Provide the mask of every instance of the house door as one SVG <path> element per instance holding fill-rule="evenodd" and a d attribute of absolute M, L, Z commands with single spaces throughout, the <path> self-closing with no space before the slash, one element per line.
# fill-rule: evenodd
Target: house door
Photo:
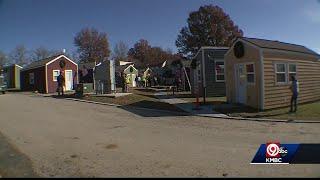
<path fill-rule="evenodd" d="M 237 103 L 245 104 L 246 102 L 246 88 L 247 84 L 246 79 L 245 65 L 243 64 L 236 64 L 235 69 L 235 73 L 236 93 L 236 99 Z"/>
<path fill-rule="evenodd" d="M 73 88 L 73 75 L 72 70 L 66 70 L 65 73 L 65 89 L 66 91 L 74 89 Z"/>
<path fill-rule="evenodd" d="M 136 74 L 131 74 L 132 87 L 136 87 L 136 83 L 135 78 L 136 78 Z"/>

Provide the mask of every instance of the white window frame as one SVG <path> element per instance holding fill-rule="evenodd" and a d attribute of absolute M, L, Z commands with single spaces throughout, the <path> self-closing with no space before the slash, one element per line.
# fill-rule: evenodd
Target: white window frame
<path fill-rule="evenodd" d="M 252 61 L 252 63 L 247 63 L 243 64 L 245 65 L 246 75 L 247 80 L 246 78 L 246 80 L 247 84 L 251 85 L 255 85 L 256 80 L 255 69 L 255 65 Z M 248 82 L 248 77 L 247 79 L 248 76 L 248 74 L 253 74 L 254 78 L 253 77 L 253 82 Z M 253 65 L 253 72 L 248 72 L 247 69 L 247 65 Z"/>
<path fill-rule="evenodd" d="M 275 83 L 278 85 L 283 85 L 288 84 L 288 67 L 287 63 L 281 62 L 282 63 L 278 62 L 274 64 L 275 66 L 274 65 L 275 75 Z M 278 82 L 277 79 L 277 74 L 285 74 L 285 82 Z M 277 69 L 277 65 L 284 65 L 285 69 L 285 71 L 283 72 L 278 72 Z"/>
<path fill-rule="evenodd" d="M 34 85 L 35 84 L 34 81 L 35 80 L 34 76 L 34 72 L 30 72 L 29 75 L 29 83 L 30 85 Z M 31 79 L 31 77 L 32 77 L 32 78 Z M 32 81 L 31 82 L 31 80 L 32 80 Z"/>
<path fill-rule="evenodd" d="M 297 65 L 294 63 L 288 63 L 288 82 L 292 82 L 290 79 L 291 76 L 289 75 L 292 73 L 294 73 L 296 78 L 297 74 Z M 294 71 L 290 71 L 290 65 L 294 65 L 295 67 L 295 73 Z"/>
<path fill-rule="evenodd" d="M 226 79 L 225 74 L 225 61 L 223 60 L 215 60 L 214 66 L 215 72 L 215 81 L 218 82 L 225 82 L 225 77 Z M 221 73 L 218 74 L 217 72 L 216 65 L 217 62 L 223 62 L 224 70 L 223 74 Z M 218 80 L 217 77 L 219 75 L 223 75 L 224 76 L 224 80 Z"/>
<path fill-rule="evenodd" d="M 53 70 L 53 75 L 52 73 L 53 79 L 53 81 L 56 82 L 57 80 L 56 78 L 55 80 L 54 72 L 58 72 L 58 74 L 57 78 L 60 74 L 60 70 Z"/>

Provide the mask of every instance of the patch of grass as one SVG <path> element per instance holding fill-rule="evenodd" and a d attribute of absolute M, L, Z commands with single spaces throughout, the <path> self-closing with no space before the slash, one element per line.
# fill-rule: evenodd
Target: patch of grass
<path fill-rule="evenodd" d="M 276 109 L 259 112 L 253 110 L 253 111 L 234 112 L 230 112 L 231 117 L 232 116 L 237 116 L 253 118 L 268 118 L 273 119 L 294 120 L 319 120 L 320 122 L 320 101 L 316 102 L 306 104 L 298 105 L 298 109 L 296 113 L 289 113 L 290 108 L 289 107 Z"/>

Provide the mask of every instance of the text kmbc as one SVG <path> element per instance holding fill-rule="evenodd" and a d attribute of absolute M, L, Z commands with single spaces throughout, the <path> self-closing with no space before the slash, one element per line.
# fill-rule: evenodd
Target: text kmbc
<path fill-rule="evenodd" d="M 288 151 L 285 147 L 281 147 L 280 144 L 281 143 L 267 143 L 266 146 L 266 163 L 282 163 L 282 157 L 286 156 L 288 152 Z"/>

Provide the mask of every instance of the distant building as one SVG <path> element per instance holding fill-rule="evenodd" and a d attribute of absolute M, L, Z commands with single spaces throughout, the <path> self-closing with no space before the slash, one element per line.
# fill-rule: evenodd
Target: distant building
<path fill-rule="evenodd" d="M 20 76 L 20 72 L 22 68 L 22 67 L 16 64 L 14 64 L 12 65 L 6 66 L 3 68 L 4 72 L 4 78 L 7 83 L 7 88 L 9 89 L 20 90 L 21 88 Z"/>
<path fill-rule="evenodd" d="M 137 70 L 132 62 L 126 62 L 120 61 L 120 65 L 115 67 L 116 71 L 116 81 L 117 87 L 121 87 L 122 78 L 121 77 L 121 73 L 123 73 L 129 81 L 130 82 L 129 85 L 131 87 L 136 87 L 137 85 L 135 80 L 138 75 L 139 71 Z"/>
<path fill-rule="evenodd" d="M 191 90 L 192 94 L 196 95 L 200 95 L 202 98 L 205 94 L 206 97 L 215 96 L 226 96 L 225 75 L 225 63 L 224 54 L 228 51 L 229 47 L 201 47 L 197 53 L 192 60 L 191 65 L 191 71 L 190 75 L 191 83 Z"/>
<path fill-rule="evenodd" d="M 35 61 L 25 67 L 21 71 L 21 84 L 22 90 L 27 91 L 37 91 L 41 93 L 55 93 L 57 89 L 57 78 L 61 72 L 65 78 L 65 87 L 64 85 L 66 91 L 74 89 L 74 85 L 78 83 L 78 65 L 68 57 L 62 54 L 50 57 L 37 61 Z"/>
<path fill-rule="evenodd" d="M 94 69 L 94 74 L 95 90 L 97 93 L 104 94 L 108 94 L 113 93 L 116 91 L 115 80 L 115 65 L 113 60 L 106 60 L 108 61 L 104 61 L 96 65 Z"/>

